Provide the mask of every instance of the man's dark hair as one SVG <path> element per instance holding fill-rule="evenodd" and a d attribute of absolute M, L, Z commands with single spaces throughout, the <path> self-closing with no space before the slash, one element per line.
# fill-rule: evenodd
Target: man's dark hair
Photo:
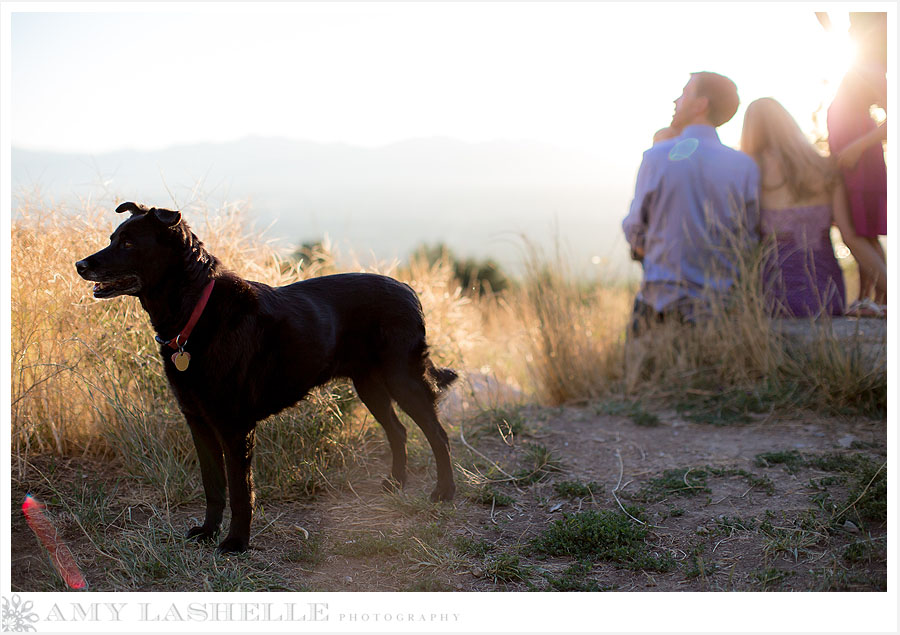
<path fill-rule="evenodd" d="M 696 72 L 691 74 L 693 78 L 697 79 L 696 88 L 698 96 L 707 98 L 709 106 L 708 119 L 713 126 L 718 127 L 729 121 L 735 114 L 740 103 L 735 83 L 730 79 L 720 74 L 709 72 Z"/>

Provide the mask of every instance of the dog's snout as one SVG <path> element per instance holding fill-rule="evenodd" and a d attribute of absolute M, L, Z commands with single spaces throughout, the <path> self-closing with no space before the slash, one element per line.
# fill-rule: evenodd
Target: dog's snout
<path fill-rule="evenodd" d="M 83 275 L 88 268 L 88 264 L 86 259 L 75 262 L 75 266 L 77 271 L 79 275 Z"/>

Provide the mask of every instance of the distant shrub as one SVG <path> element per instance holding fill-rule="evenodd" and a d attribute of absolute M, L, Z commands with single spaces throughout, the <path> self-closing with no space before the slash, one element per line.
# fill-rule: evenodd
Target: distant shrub
<path fill-rule="evenodd" d="M 453 269 L 455 278 L 459 281 L 461 287 L 469 294 L 482 295 L 489 293 L 501 293 L 509 287 L 509 280 L 498 263 L 492 259 L 477 260 L 472 258 L 460 259 L 445 245 L 441 243 L 434 245 L 423 245 L 416 249 L 412 255 L 412 259 L 424 259 L 430 266 L 443 260 L 448 261 Z"/>
<path fill-rule="evenodd" d="M 281 266 L 283 274 L 294 270 L 301 271 L 308 275 L 315 275 L 334 268 L 335 260 L 330 241 L 326 240 L 304 242 L 290 253 Z"/>

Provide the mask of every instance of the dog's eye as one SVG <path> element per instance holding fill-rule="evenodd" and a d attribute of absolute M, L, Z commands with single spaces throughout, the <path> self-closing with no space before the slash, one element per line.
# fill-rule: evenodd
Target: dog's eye
<path fill-rule="evenodd" d="M 124 240 L 122 244 L 123 248 L 126 249 L 131 249 L 135 246 L 134 245 L 131 241 L 125 240 Z"/>

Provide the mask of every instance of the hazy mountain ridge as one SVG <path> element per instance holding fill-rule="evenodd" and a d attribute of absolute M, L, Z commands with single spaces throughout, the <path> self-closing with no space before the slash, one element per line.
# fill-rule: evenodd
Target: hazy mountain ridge
<path fill-rule="evenodd" d="M 177 178 L 202 177 L 209 170 L 215 170 L 247 184 L 281 182 L 286 174 L 304 185 L 354 183 L 454 185 L 499 186 L 508 185 L 595 185 L 603 178 L 604 170 L 600 158 L 586 153 L 534 142 L 499 141 L 471 143 L 445 138 L 413 139 L 375 148 L 251 136 L 232 142 L 185 145 L 154 151 L 125 150 L 94 155 L 58 153 L 12 148 L 13 184 L 40 183 L 42 175 L 63 176 L 56 171 L 64 170 L 68 176 L 77 175 L 81 180 L 68 179 L 68 183 L 83 184 L 92 177 L 134 178 L 138 183 L 158 181 L 168 173 Z"/>
<path fill-rule="evenodd" d="M 372 148 L 253 136 L 231 142 L 190 144 L 156 151 L 120 151 L 93 155 L 67 154 L 12 148 L 12 181 L 15 199 L 35 190 L 57 202 L 71 197 L 122 198 L 160 205 L 187 206 L 196 198 L 218 201 L 250 201 L 253 218 L 266 225 L 276 219 L 275 233 L 296 242 L 320 239 L 324 234 L 359 251 L 383 258 L 402 257 L 421 242 L 446 242 L 462 253 L 480 257 L 493 256 L 508 264 L 521 256 L 509 243 L 512 236 L 523 233 L 540 242 L 556 228 L 580 261 L 608 249 L 612 231 L 624 214 L 635 167 L 610 164 L 597 156 L 540 143 L 523 141 L 464 142 L 445 138 L 415 139 Z"/>

